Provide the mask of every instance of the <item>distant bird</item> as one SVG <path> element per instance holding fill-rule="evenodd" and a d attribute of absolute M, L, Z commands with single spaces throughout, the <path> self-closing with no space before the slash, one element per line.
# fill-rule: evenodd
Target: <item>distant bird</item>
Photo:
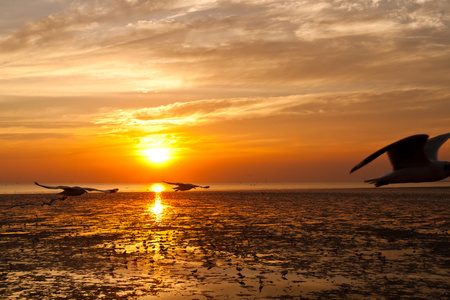
<path fill-rule="evenodd" d="M 428 139 L 429 136 L 425 134 L 414 135 L 400 140 L 389 145 L 379 150 L 366 158 L 354 167 L 350 172 L 351 173 L 369 163 L 387 151 L 393 170 L 393 171 L 385 174 L 380 177 L 364 181 L 373 184 L 377 187 L 395 183 L 422 182 L 429 182 L 441 180 L 450 176 L 450 162 L 436 160 L 439 148 L 450 138 L 450 132 Z"/>
<path fill-rule="evenodd" d="M 186 183 L 175 183 L 163 181 L 165 183 L 173 185 L 176 185 L 176 187 L 172 188 L 176 191 L 185 191 L 197 188 L 202 188 L 207 189 L 211 187 L 209 186 L 202 186 Z"/>
<path fill-rule="evenodd" d="M 57 200 L 64 200 L 65 198 L 63 199 L 52 199 L 48 202 L 43 202 L 42 201 L 41 206 L 47 205 L 51 206 L 53 203 L 54 202 Z"/>
<path fill-rule="evenodd" d="M 64 190 L 58 194 L 61 195 L 61 198 L 52 200 L 50 203 L 44 203 L 41 205 L 47 204 L 51 205 L 52 204 L 54 200 L 64 200 L 69 196 L 77 196 L 81 195 L 90 191 L 96 191 L 106 193 L 115 193 L 119 190 L 117 188 L 108 190 L 101 190 L 93 188 L 81 187 L 75 186 L 71 187 L 67 186 L 47 186 L 39 184 L 35 182 L 36 185 L 49 189 L 62 189 Z"/>
<path fill-rule="evenodd" d="M 6 208 L 6 210 L 11 209 L 15 207 L 19 207 L 23 208 L 28 205 L 34 205 L 32 206 L 36 205 L 32 203 L 22 203 L 24 204 L 20 204 L 12 205 Z"/>

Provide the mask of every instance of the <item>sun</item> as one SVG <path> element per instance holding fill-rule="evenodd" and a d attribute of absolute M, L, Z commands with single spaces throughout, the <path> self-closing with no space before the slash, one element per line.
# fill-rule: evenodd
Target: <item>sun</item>
<path fill-rule="evenodd" d="M 165 189 L 164 185 L 163 185 L 159 183 L 157 183 L 153 184 L 150 188 L 150 190 L 156 193 L 159 193 L 165 190 Z"/>
<path fill-rule="evenodd" d="M 170 155 L 170 150 L 165 148 L 149 148 L 151 149 L 147 149 L 143 150 L 143 153 L 150 162 L 158 164 L 163 163 L 167 161 L 171 158 Z"/>

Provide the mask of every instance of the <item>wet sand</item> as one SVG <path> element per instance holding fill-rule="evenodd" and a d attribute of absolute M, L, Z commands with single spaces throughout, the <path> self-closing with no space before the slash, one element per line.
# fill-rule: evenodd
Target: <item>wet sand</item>
<path fill-rule="evenodd" d="M 449 188 L 382 188 L 377 189 L 357 189 L 226 192 L 203 191 L 185 192 L 90 194 L 55 202 L 51 207 L 39 205 L 55 197 L 49 194 L 0 195 L 1 226 L 0 231 L 0 298 L 7 299 L 450 299 Z M 11 204 L 32 203 L 37 205 L 7 209 Z"/>

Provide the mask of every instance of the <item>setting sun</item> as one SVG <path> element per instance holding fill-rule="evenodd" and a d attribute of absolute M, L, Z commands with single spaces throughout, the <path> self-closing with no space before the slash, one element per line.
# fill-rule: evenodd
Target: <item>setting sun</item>
<path fill-rule="evenodd" d="M 143 150 L 143 152 L 146 157 L 150 162 L 155 163 L 161 163 L 165 162 L 170 159 L 170 153 L 169 149 L 163 148 L 153 148 L 149 149 Z"/>
<path fill-rule="evenodd" d="M 150 190 L 154 192 L 159 193 L 165 190 L 165 189 L 164 185 L 157 183 L 153 184 L 150 188 Z"/>

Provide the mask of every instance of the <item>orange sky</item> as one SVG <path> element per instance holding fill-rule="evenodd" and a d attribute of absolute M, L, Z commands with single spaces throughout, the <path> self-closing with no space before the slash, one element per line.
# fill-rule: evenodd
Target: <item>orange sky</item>
<path fill-rule="evenodd" d="M 447 1 L 408 0 L 390 1 L 273 1 L 267 0 L 231 1 L 102 0 L 98 1 L 18 0 L 0 3 L 0 166 L 0 183 L 61 182 L 152 182 L 164 180 L 194 182 L 236 182 L 357 181 L 378 176 L 389 169 L 386 156 L 354 174 L 347 174 L 353 166 L 368 155 L 391 142 L 413 134 L 424 133 L 434 136 L 450 131 L 450 70 L 449 33 L 450 7 Z M 146 157 L 146 149 L 166 149 L 169 159 L 164 162 L 153 162 Z M 439 159 L 450 160 L 450 144 L 444 144 Z"/>

